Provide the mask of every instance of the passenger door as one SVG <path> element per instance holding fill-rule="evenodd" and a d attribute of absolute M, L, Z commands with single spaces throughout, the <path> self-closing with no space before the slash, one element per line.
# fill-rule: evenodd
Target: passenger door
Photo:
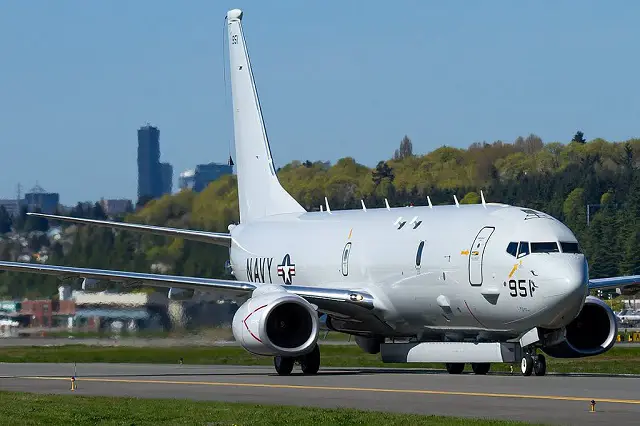
<path fill-rule="evenodd" d="M 469 278 L 471 286 L 481 286 L 483 281 L 482 267 L 484 251 L 487 243 L 495 228 L 493 227 L 483 227 L 475 238 L 471 247 L 469 254 Z"/>

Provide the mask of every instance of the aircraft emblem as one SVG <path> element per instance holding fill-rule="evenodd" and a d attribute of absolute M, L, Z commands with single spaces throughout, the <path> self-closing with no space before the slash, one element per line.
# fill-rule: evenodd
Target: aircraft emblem
<path fill-rule="evenodd" d="M 282 277 L 284 284 L 288 285 L 292 284 L 292 280 L 295 275 L 295 264 L 291 264 L 290 255 L 286 254 L 283 259 L 282 264 L 277 265 L 277 270 L 278 276 Z"/>

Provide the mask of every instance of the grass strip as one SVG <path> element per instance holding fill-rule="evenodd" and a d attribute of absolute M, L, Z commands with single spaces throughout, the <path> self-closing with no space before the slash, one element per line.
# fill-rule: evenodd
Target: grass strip
<path fill-rule="evenodd" d="M 67 345 L 61 346 L 0 347 L 0 362 L 13 363 L 23 362 L 76 363 L 150 363 L 177 364 L 182 357 L 184 364 L 217 365 L 273 365 L 273 358 L 252 355 L 240 347 L 206 347 L 202 346 L 170 347 L 145 347 Z M 559 359 L 547 357 L 548 372 L 569 373 L 640 374 L 640 348 L 628 347 L 615 347 L 606 353 L 598 356 L 575 359 Z M 379 355 L 365 354 L 359 347 L 349 345 L 339 346 L 321 345 L 321 367 L 435 368 L 442 369 L 443 363 L 426 363 L 388 364 L 381 362 Z M 492 371 L 509 372 L 509 364 L 492 364 Z M 519 366 L 514 366 L 514 371 L 518 372 Z"/>
<path fill-rule="evenodd" d="M 66 424 L 71 425 L 107 425 L 116 424 L 139 425 L 308 425 L 369 425 L 373 426 L 406 425 L 522 425 L 526 423 L 506 421 L 389 413 L 348 409 L 325 409 L 305 407 L 279 406 L 181 400 L 145 399 L 118 397 L 96 397 L 69 395 L 53 395 L 11 392 L 0 392 L 0 417 L 2 424 L 14 425 Z"/>

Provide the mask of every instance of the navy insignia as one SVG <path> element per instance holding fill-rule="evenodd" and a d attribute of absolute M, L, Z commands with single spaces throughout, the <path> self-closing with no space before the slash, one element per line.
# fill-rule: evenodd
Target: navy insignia
<path fill-rule="evenodd" d="M 292 284 L 293 276 L 295 276 L 295 264 L 291 263 L 290 256 L 289 254 L 286 254 L 283 259 L 282 264 L 277 265 L 277 270 L 278 276 L 282 277 L 284 284 L 288 285 Z"/>

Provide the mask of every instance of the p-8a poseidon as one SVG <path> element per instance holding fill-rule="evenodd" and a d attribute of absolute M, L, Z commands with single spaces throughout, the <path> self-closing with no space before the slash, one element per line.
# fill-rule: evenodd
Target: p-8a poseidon
<path fill-rule="evenodd" d="M 574 234 L 563 223 L 548 215 L 532 209 L 486 202 L 483 195 L 481 204 L 432 206 L 392 208 L 387 206 L 335 212 L 328 204 L 318 212 L 307 212 L 278 182 L 244 38 L 241 11 L 236 9 L 227 13 L 240 222 L 229 226 L 229 233 L 217 233 L 39 214 L 50 219 L 152 233 L 228 246 L 231 266 L 236 281 L 0 261 L 0 269 L 168 288 L 170 294 L 186 290 L 225 292 L 240 299 L 241 305 L 234 316 L 232 327 L 235 338 L 250 353 L 273 357 L 278 374 L 290 374 L 296 362 L 306 374 L 316 374 L 320 365 L 320 351 L 317 343 L 320 319 L 325 314 L 328 329 L 354 335 L 357 343 L 365 352 L 380 353 L 384 362 L 444 362 L 450 374 L 461 373 L 468 362 L 476 374 L 486 374 L 495 362 L 520 363 L 523 375 L 545 375 L 545 353 L 554 357 L 574 358 L 601 354 L 613 347 L 618 328 L 614 313 L 602 300 L 588 295 L 590 289 L 620 288 L 639 284 L 640 275 L 589 280 L 587 263 Z"/>

